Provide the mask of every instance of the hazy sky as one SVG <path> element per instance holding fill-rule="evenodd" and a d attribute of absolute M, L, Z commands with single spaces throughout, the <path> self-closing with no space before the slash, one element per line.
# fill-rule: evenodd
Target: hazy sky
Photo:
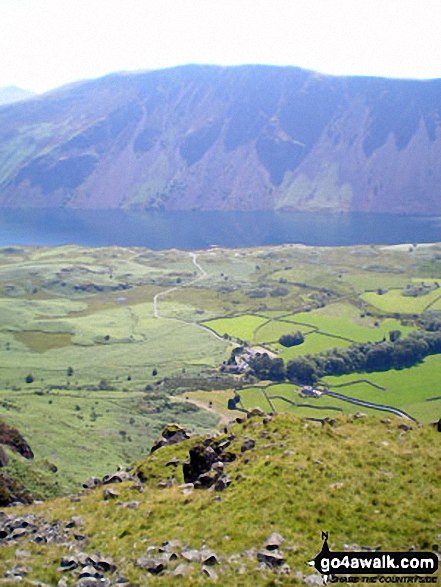
<path fill-rule="evenodd" d="M 97 77 L 113 71 L 162 68 L 187 63 L 212 63 L 224 65 L 247 63 L 260 63 L 301 66 L 326 73 L 420 78 L 441 77 L 441 0 L 0 0 L 0 86 L 15 85 L 37 91 L 44 91 L 78 79 Z"/>

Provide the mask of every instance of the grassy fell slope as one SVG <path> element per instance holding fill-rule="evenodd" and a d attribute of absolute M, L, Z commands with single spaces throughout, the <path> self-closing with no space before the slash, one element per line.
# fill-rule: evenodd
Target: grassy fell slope
<path fill-rule="evenodd" d="M 51 524 L 62 537 L 51 542 L 35 544 L 32 531 L 13 541 L 4 538 L 0 554 L 0 569 L 3 574 L 18 564 L 19 551 L 26 550 L 27 579 L 55 585 L 63 575 L 70 587 L 78 577 L 79 570 L 60 570 L 60 558 L 83 551 L 112 557 L 117 571 L 102 573 L 113 581 L 123 576 L 136 585 L 172 585 L 178 580 L 170 574 L 179 564 L 188 562 L 183 558 L 186 544 L 193 549 L 201 549 L 205 545 L 216 553 L 220 562 L 212 567 L 222 585 L 300 585 L 312 571 L 304 564 L 320 550 L 321 530 L 329 530 L 331 550 L 379 548 L 385 551 L 429 550 L 441 540 L 441 489 L 439 467 L 441 456 L 440 434 L 431 425 L 402 429 L 399 419 L 343 418 L 330 425 L 279 415 L 271 418 L 254 417 L 233 425 L 226 433 L 219 433 L 215 440 L 220 441 L 229 436 L 233 441 L 227 449 L 237 455 L 236 460 L 224 466 L 232 484 L 221 493 L 205 490 L 183 490 L 179 485 L 183 482 L 182 465 L 175 468 L 165 465 L 172 457 L 184 462 L 190 448 L 201 443 L 202 438 L 195 437 L 176 445 L 161 448 L 148 457 L 134 464 L 132 470 L 142 474 L 144 484 L 142 493 L 130 482 L 87 490 L 77 499 L 58 499 L 42 504 L 5 511 L 9 515 L 27 517 L 38 525 Z M 288 565 L 282 574 L 274 569 L 258 570 L 257 552 L 272 532 L 279 532 L 285 539 L 281 547 Z M 164 570 L 155 576 L 141 568 L 142 557 L 159 557 L 158 548 L 164 541 L 182 540 L 172 548 L 178 557 L 164 564 Z M 201 573 L 201 563 L 190 564 L 184 585 L 211 584 L 210 578 Z M 109 487 L 119 492 L 113 499 L 103 500 L 103 491 Z M 241 448 L 246 439 L 255 440 L 255 447 L 242 453 Z M 65 528 L 73 516 L 81 516 L 78 527 Z M 157 487 L 160 481 L 168 481 L 165 488 Z M 73 534 L 82 535 L 85 539 L 75 539 Z"/>

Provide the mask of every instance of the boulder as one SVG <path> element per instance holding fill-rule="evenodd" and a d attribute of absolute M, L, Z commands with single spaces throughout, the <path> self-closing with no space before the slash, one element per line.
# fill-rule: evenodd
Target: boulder
<path fill-rule="evenodd" d="M 87 489 L 91 489 L 96 487 L 102 484 L 102 481 L 99 479 L 95 477 L 92 477 L 83 483 L 83 488 Z"/>
<path fill-rule="evenodd" d="M 121 502 L 116 505 L 119 505 L 124 508 L 131 509 L 138 509 L 141 504 L 141 502 L 139 501 L 131 500 L 133 501 Z"/>
<path fill-rule="evenodd" d="M 104 575 L 100 572 L 92 565 L 87 565 L 87 566 L 83 568 L 80 572 L 80 578 L 91 578 L 100 579 L 104 578 Z"/>
<path fill-rule="evenodd" d="M 104 500 L 108 501 L 109 500 L 113 499 L 119 496 L 119 492 L 117 490 L 110 488 L 108 488 L 104 490 L 103 495 Z"/>
<path fill-rule="evenodd" d="M 257 552 L 257 557 L 258 561 L 270 567 L 280 567 L 285 563 L 285 559 L 283 554 L 279 549 L 270 551 L 265 549 L 266 550 L 261 550 Z"/>
<path fill-rule="evenodd" d="M 214 450 L 209 446 L 198 445 L 189 450 L 189 463 L 184 463 L 183 467 L 184 479 L 185 483 L 195 482 L 200 475 L 209 471 L 214 462 L 218 461 L 218 456 Z"/>
<path fill-rule="evenodd" d="M 162 431 L 162 437 L 155 443 L 151 449 L 151 454 L 157 450 L 162 447 L 179 443 L 192 437 L 190 431 L 177 424 L 170 424 Z"/>
<path fill-rule="evenodd" d="M 120 483 L 124 481 L 135 480 L 133 476 L 128 473 L 124 471 L 120 471 L 118 472 L 113 474 L 105 475 L 102 480 L 102 483 L 105 484 Z"/>
<path fill-rule="evenodd" d="M 173 570 L 172 575 L 172 576 L 177 577 L 185 577 L 192 571 L 193 567 L 189 564 L 181 563 Z"/>
<path fill-rule="evenodd" d="M 243 453 L 254 448 L 255 446 L 255 442 L 253 439 L 247 438 L 244 442 L 241 447 L 241 453 Z"/>
<path fill-rule="evenodd" d="M 218 579 L 218 575 L 213 569 L 209 567 L 204 565 L 201 569 L 201 574 L 203 574 L 210 578 L 212 581 L 216 582 Z"/>
<path fill-rule="evenodd" d="M 278 549 L 281 545 L 283 543 L 284 539 L 279 533 L 275 532 L 270 535 L 270 536 L 266 541 L 264 545 L 267 550 L 274 550 Z"/>
<path fill-rule="evenodd" d="M 216 481 L 214 485 L 215 492 L 216 491 L 223 491 L 231 484 L 231 480 L 228 475 L 224 474 L 222 474 Z"/>
<path fill-rule="evenodd" d="M 193 549 L 186 549 L 181 552 L 182 557 L 189 562 L 194 563 L 200 563 L 201 561 L 201 553 L 199 550 Z"/>
<path fill-rule="evenodd" d="M 204 565 L 212 566 L 218 564 L 220 564 L 220 560 L 218 556 L 213 552 L 207 549 L 205 549 L 201 551 L 200 556 L 200 562 Z"/>
<path fill-rule="evenodd" d="M 159 558 L 139 557 L 136 561 L 136 565 L 144 570 L 145 570 L 152 574 L 156 575 L 162 572 L 165 568 L 165 564 L 163 560 Z"/>
<path fill-rule="evenodd" d="M 84 526 L 84 519 L 80 516 L 73 516 L 70 521 L 66 524 L 66 528 L 70 528 Z"/>

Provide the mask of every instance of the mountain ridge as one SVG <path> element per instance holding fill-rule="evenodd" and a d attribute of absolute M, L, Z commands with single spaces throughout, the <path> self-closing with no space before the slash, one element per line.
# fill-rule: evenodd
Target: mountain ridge
<path fill-rule="evenodd" d="M 394 80 L 379 78 L 329 76 L 292 67 L 251 65 L 234 67 L 191 65 L 139 73 L 120 73 L 72 84 L 27 101 L 0 107 L 0 206 L 17 207 L 119 208 L 141 210 L 145 209 L 362 211 L 420 214 L 441 214 L 440 186 L 441 182 L 441 80 Z"/>

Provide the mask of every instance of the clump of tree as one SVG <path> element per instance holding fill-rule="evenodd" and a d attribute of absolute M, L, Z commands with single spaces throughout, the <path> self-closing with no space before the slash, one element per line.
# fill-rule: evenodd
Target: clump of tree
<path fill-rule="evenodd" d="M 419 321 L 419 325 L 425 330 L 432 332 L 441 331 L 441 312 L 437 311 L 430 310 L 423 313 L 420 317 Z"/>
<path fill-rule="evenodd" d="M 319 379 L 326 376 L 335 376 L 357 372 L 386 371 L 392 369 L 400 369 L 407 368 L 419 363 L 427 356 L 441 353 L 441 330 L 436 332 L 422 331 L 412 332 L 407 338 L 403 339 L 399 337 L 394 340 L 384 341 L 373 343 L 354 343 L 346 348 L 335 348 L 319 354 L 296 358 L 289 362 L 286 368 L 286 374 L 288 379 L 306 384 L 313 384 Z"/>
<path fill-rule="evenodd" d="M 304 341 L 304 336 L 301 331 L 296 331 L 296 332 L 288 334 L 283 335 L 279 338 L 279 342 L 282 346 L 287 347 L 291 347 L 299 345 L 303 343 Z"/>
<path fill-rule="evenodd" d="M 257 353 L 249 362 L 250 371 L 257 377 L 262 380 L 266 379 L 276 381 L 283 381 L 286 377 L 284 362 L 282 358 L 272 358 L 266 353 Z"/>

